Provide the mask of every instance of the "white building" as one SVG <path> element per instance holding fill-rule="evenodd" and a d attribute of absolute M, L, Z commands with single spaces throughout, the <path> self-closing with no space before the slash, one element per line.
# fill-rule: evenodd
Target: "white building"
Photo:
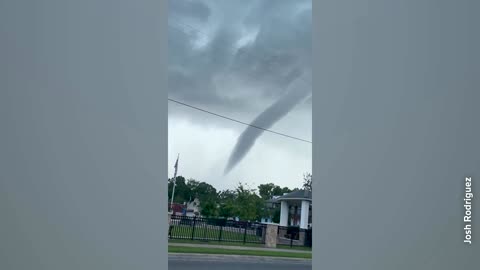
<path fill-rule="evenodd" d="M 186 203 L 186 211 L 185 215 L 193 217 L 194 216 L 199 216 L 201 208 L 200 207 L 200 202 L 198 198 L 195 198 L 193 201 Z"/>
<path fill-rule="evenodd" d="M 302 229 L 306 229 L 311 227 L 312 219 L 312 195 L 311 191 L 305 190 L 298 190 L 284 195 L 274 200 L 281 205 L 280 216 L 280 226 L 298 226 Z"/>

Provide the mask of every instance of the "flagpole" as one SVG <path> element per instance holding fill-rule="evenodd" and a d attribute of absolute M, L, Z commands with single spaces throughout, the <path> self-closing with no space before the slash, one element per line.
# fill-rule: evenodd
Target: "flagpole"
<path fill-rule="evenodd" d="M 171 200 L 170 209 L 173 215 L 173 203 L 174 195 L 176 184 L 177 173 L 178 165 L 179 155 L 178 153 L 177 160 L 175 166 L 174 178 L 173 183 L 172 193 Z"/>

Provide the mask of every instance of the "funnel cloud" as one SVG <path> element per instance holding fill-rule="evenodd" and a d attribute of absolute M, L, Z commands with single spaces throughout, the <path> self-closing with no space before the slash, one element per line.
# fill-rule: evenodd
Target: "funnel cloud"
<path fill-rule="evenodd" d="M 261 0 L 229 1 L 218 0 L 168 0 L 168 97 L 196 107 L 240 120 L 245 119 L 252 124 L 301 137 L 311 137 L 312 99 L 302 101 L 304 94 L 311 96 L 311 85 L 302 72 L 311 72 L 312 58 L 312 0 L 279 1 Z M 184 157 L 180 159 L 180 175 L 209 183 L 218 189 L 232 189 L 239 180 L 260 184 L 272 181 L 283 187 L 295 188 L 301 186 L 304 172 L 311 172 L 311 145 L 276 135 L 262 137 L 262 131 L 257 129 L 246 129 L 237 123 L 170 102 L 168 106 L 169 160 L 169 177 L 174 174 L 173 166 L 179 153 Z M 284 154 L 279 158 L 263 160 L 255 154 L 257 147 L 266 156 L 279 155 L 279 150 Z M 259 139 L 266 140 L 267 144 L 254 143 Z"/>
<path fill-rule="evenodd" d="M 253 146 L 258 138 L 263 134 L 264 130 L 259 129 L 255 127 L 261 127 L 267 129 L 271 128 L 276 123 L 288 114 L 296 105 L 305 100 L 311 95 L 311 75 L 304 74 L 300 76 L 289 85 L 287 92 L 274 103 L 254 119 L 251 123 L 252 126 L 248 126 L 240 136 L 231 154 L 227 165 L 224 171 L 224 175 L 228 174 L 236 165 L 238 165 L 247 154 Z"/>

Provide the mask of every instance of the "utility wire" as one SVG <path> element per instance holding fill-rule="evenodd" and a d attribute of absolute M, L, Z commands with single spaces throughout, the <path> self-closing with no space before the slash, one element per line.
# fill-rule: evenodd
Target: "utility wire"
<path fill-rule="evenodd" d="M 167 99 L 171 102 L 172 102 L 176 103 L 180 105 L 184 106 L 197 110 L 216 116 L 222 118 L 235 122 L 245 125 L 253 127 L 268 132 L 282 136 L 300 141 L 312 144 L 312 142 L 307 140 L 292 136 L 282 133 L 273 131 L 268 129 L 253 125 L 222 115 L 193 106 L 170 98 Z"/>
<path fill-rule="evenodd" d="M 282 136 L 312 144 L 312 142 L 307 140 L 285 134 L 283 133 L 277 132 L 264 128 L 253 125 L 228 117 L 190 105 L 170 98 L 168 100 L 177 104 L 188 107 L 222 118 L 235 122 L 262 130 Z M 192 34 L 185 31 L 185 28 L 189 28 L 193 32 L 198 35 L 202 36 L 207 39 L 210 39 L 211 37 L 200 30 L 188 24 L 180 22 L 177 20 L 173 20 L 174 24 L 172 25 L 169 20 L 169 26 L 173 29 L 183 33 L 187 35 L 192 36 Z M 263 55 L 260 56 L 255 56 L 255 58 L 265 60 L 271 60 Z M 312 87 L 302 79 L 298 81 L 302 83 L 308 87 Z M 250 52 L 242 50 L 242 53 L 246 53 L 248 55 L 252 54 Z"/>

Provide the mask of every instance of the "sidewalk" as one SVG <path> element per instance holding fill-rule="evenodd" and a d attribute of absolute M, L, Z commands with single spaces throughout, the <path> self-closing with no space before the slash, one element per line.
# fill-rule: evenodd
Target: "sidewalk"
<path fill-rule="evenodd" d="M 253 251 L 251 250 L 265 251 L 265 250 L 278 252 L 299 253 L 311 253 L 311 251 L 304 250 L 286 249 L 273 248 L 259 247 L 233 246 L 221 245 L 203 244 L 199 244 L 177 243 L 168 243 L 169 246 L 189 247 L 206 248 L 215 248 L 237 250 L 246 250 Z"/>
<path fill-rule="evenodd" d="M 169 261 L 192 262 L 225 262 L 232 263 L 237 262 L 260 263 L 267 263 L 265 262 L 276 263 L 283 262 L 290 263 L 311 264 L 311 259 L 298 258 L 278 257 L 259 256 L 237 255 L 228 255 L 206 254 L 196 254 L 188 253 L 190 254 L 174 253 L 168 253 Z"/>

